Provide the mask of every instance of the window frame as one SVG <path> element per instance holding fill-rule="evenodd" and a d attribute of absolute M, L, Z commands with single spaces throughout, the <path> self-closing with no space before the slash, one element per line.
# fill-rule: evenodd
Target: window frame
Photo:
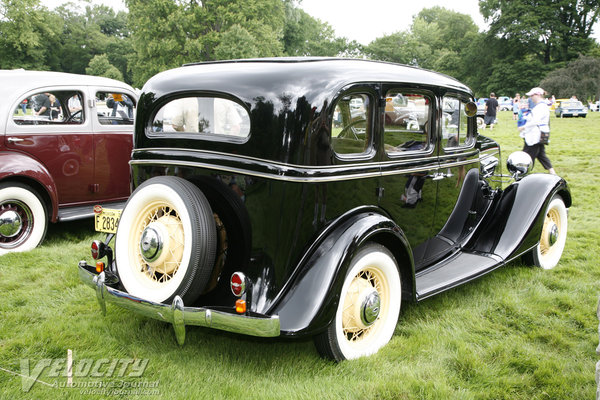
<path fill-rule="evenodd" d="M 252 135 L 253 130 L 251 114 L 248 106 L 239 99 L 226 93 L 218 92 L 184 92 L 174 94 L 163 99 L 155 105 L 151 113 L 151 117 L 147 119 L 148 123 L 144 128 L 146 137 L 150 139 L 175 139 L 196 140 L 241 144 L 248 142 Z M 245 110 L 249 126 L 247 136 L 239 136 L 228 134 L 216 134 L 211 132 L 203 133 L 205 132 L 163 131 L 155 131 L 153 126 L 157 115 L 162 109 L 170 103 L 185 98 L 205 98 L 222 99 L 230 101 Z"/>
<path fill-rule="evenodd" d="M 426 155 L 433 155 L 435 151 L 435 132 L 437 123 L 436 118 L 438 95 L 430 90 L 415 86 L 399 85 L 392 83 L 385 83 L 382 88 L 383 103 L 382 112 L 383 116 L 381 126 L 382 143 L 384 155 L 389 159 L 395 159 Z M 387 97 L 390 92 L 419 95 L 429 99 L 429 112 L 428 121 L 430 126 L 427 135 L 427 142 L 424 148 L 412 150 L 390 152 L 385 149 L 386 135 L 385 106 Z"/>
<path fill-rule="evenodd" d="M 441 103 L 441 108 L 439 126 L 439 136 L 440 148 L 445 152 L 449 152 L 473 148 L 475 146 L 477 134 L 476 129 L 476 116 L 472 117 L 469 117 L 465 114 L 459 114 L 462 119 L 463 116 L 467 118 L 467 134 L 463 143 L 464 144 L 460 144 L 460 130 L 459 133 L 459 145 L 455 146 L 449 146 L 447 147 L 443 145 L 443 140 L 444 140 L 442 131 L 444 127 L 443 124 L 443 103 L 445 98 L 454 98 L 458 100 L 462 106 L 474 101 L 470 96 L 456 92 L 445 92 L 440 98 Z M 461 122 L 459 120 L 459 126 L 461 126 Z"/>

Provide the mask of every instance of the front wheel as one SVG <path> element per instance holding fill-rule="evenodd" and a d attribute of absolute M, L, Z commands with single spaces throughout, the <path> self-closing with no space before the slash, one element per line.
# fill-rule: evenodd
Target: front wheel
<path fill-rule="evenodd" d="M 544 269 L 552 269 L 557 265 L 562 255 L 565 246 L 567 234 L 567 210 L 563 200 L 559 195 L 555 195 L 549 203 L 544 220 L 539 244 L 530 252 L 524 256 L 524 261 L 529 264 L 532 264 Z"/>
<path fill-rule="evenodd" d="M 321 355 L 339 362 L 346 359 L 352 359 L 373 354 L 390 341 L 394 332 L 398 319 L 401 303 L 401 284 L 400 275 L 394 257 L 388 249 L 378 244 L 370 243 L 359 250 L 352 260 L 350 268 L 345 278 L 340 294 L 339 302 L 335 316 L 326 331 L 318 335 L 314 339 L 317 349 Z"/>
<path fill-rule="evenodd" d="M 208 282 L 214 265 L 216 244 L 216 229 L 212 211 L 208 201 L 201 191 L 193 184 L 181 178 L 169 176 L 162 176 L 149 179 L 137 188 L 130 197 L 121 216 L 116 237 L 115 255 L 117 271 L 124 287 L 132 295 L 156 302 L 169 302 L 178 294 L 186 304 L 193 302 L 203 290 Z"/>
<path fill-rule="evenodd" d="M 48 217 L 46 209 L 39 195 L 29 186 L 19 183 L 5 183 L 0 185 L 0 255 L 12 252 L 28 251 L 38 246 L 42 241 L 46 233 L 48 222 Z"/>

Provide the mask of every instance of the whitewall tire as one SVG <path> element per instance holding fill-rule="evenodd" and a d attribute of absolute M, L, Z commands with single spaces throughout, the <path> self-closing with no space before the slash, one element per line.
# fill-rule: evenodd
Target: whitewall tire
<path fill-rule="evenodd" d="M 136 189 L 126 204 L 120 219 L 116 236 L 115 255 L 117 272 L 124 287 L 130 294 L 155 302 L 169 302 L 178 294 L 186 304 L 193 302 L 202 292 L 208 281 L 214 264 L 216 247 L 216 230 L 213 216 L 208 200 L 195 185 L 181 178 L 169 176 L 150 178 Z"/>
<path fill-rule="evenodd" d="M 382 245 L 370 243 L 360 249 L 353 258 L 350 268 L 345 278 L 340 294 L 339 302 L 334 319 L 326 331 L 315 337 L 315 344 L 321 355 L 336 361 L 341 361 L 347 359 L 353 359 L 373 354 L 389 342 L 393 335 L 397 323 L 401 305 L 401 280 L 396 261 L 390 251 Z"/>
<path fill-rule="evenodd" d="M 533 264 L 544 269 L 553 269 L 558 263 L 563 253 L 566 241 L 568 224 L 567 217 L 567 209 L 562 198 L 558 195 L 553 197 L 548 206 L 545 214 L 543 226 L 539 244 L 532 251 Z"/>
<path fill-rule="evenodd" d="M 48 217 L 46 209 L 39 195 L 30 187 L 24 184 L 18 183 L 5 183 L 0 185 L 0 256 L 10 252 L 19 252 L 31 250 L 38 246 L 43 240 L 46 233 L 48 222 Z"/>

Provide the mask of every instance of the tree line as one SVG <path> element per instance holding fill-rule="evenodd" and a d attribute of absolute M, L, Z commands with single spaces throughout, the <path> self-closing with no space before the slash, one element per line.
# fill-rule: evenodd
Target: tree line
<path fill-rule="evenodd" d="M 291 56 L 334 56 L 367 58 L 412 65 L 441 72 L 454 77 L 470 86 L 478 97 L 494 93 L 511 96 L 539 84 L 557 97 L 576 95 L 582 99 L 598 99 L 600 95 L 600 45 L 592 37 L 592 28 L 599 18 L 600 3 L 596 0 L 479 0 L 479 8 L 490 29 L 481 33 L 470 16 L 439 7 L 424 9 L 414 17 L 409 27 L 399 26 L 395 33 L 377 38 L 367 45 L 337 36 L 331 26 L 311 16 L 301 9 L 300 0 L 125 0 L 127 11 L 115 11 L 108 6 L 87 4 L 83 9 L 73 3 L 66 3 L 54 10 L 43 7 L 38 0 L 0 0 L 0 69 L 18 68 L 59 71 L 111 77 L 141 87 L 147 79 L 159 72 L 193 62 L 260 57 Z"/>

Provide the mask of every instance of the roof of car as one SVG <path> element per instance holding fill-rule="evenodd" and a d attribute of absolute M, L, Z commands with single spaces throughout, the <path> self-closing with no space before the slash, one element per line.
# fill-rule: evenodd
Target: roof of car
<path fill-rule="evenodd" d="M 0 70 L 0 97 L 2 100 L 0 103 L 0 116 L 4 117 L 8 113 L 7 108 L 13 106 L 15 101 L 20 101 L 20 96 L 27 91 L 46 87 L 67 86 L 102 86 L 122 88 L 133 90 L 130 86 L 123 82 L 108 78 L 86 75 L 72 74 L 68 73 L 45 71 L 33 71 L 21 69 L 16 69 L 12 70 Z"/>
<path fill-rule="evenodd" d="M 157 74 L 147 82 L 142 91 L 151 91 L 164 93 L 190 90 L 196 88 L 207 90 L 226 91 L 234 94 L 247 89 L 252 92 L 266 91 L 270 88 L 277 88 L 275 95 L 280 95 L 282 91 L 301 96 L 313 93 L 316 89 L 325 93 L 328 89 L 337 90 L 347 84 L 362 82 L 401 82 L 442 87 L 471 93 L 469 88 L 455 79 L 443 74 L 419 68 L 386 62 L 357 59 L 310 57 L 285 57 L 279 58 L 250 59 L 194 63 Z M 168 87 L 161 84 L 168 81 Z"/>

